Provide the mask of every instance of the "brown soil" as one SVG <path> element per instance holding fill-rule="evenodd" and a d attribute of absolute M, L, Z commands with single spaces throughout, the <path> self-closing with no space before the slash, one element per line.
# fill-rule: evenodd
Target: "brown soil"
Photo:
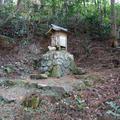
<path fill-rule="evenodd" d="M 111 108 L 106 105 L 106 101 L 110 101 L 111 100 L 115 102 L 120 106 L 120 99 L 118 98 L 120 95 L 120 49 L 115 49 L 109 47 L 107 42 L 99 41 L 94 41 L 89 44 L 90 48 L 89 47 L 89 52 L 85 50 L 81 43 L 84 42 L 75 37 L 71 37 L 68 43 L 68 47 L 70 52 L 74 54 L 77 65 L 81 67 L 87 71 L 87 75 L 96 76 L 95 78 L 100 78 L 101 82 L 99 79 L 95 79 L 95 83 L 91 84 L 85 88 L 81 89 L 82 88 L 78 89 L 78 86 L 83 79 L 81 76 L 67 76 L 59 79 L 51 78 L 44 80 L 30 80 L 28 76 L 32 73 L 35 73 L 36 71 L 32 65 L 34 60 L 39 59 L 41 54 L 46 50 L 42 49 L 47 47 L 49 40 L 44 41 L 43 37 L 40 41 L 34 41 L 30 44 L 24 47 L 22 47 L 19 45 L 10 51 L 5 49 L 0 50 L 0 67 L 9 64 L 14 65 L 17 61 L 16 71 L 5 75 L 2 74 L 1 77 L 8 77 L 14 81 L 13 77 L 14 78 L 22 78 L 22 80 L 31 83 L 35 83 L 39 84 L 43 86 L 53 86 L 62 87 L 69 92 L 69 97 L 67 97 L 67 101 L 74 101 L 70 105 L 66 105 L 63 101 L 63 99 L 54 103 L 50 103 L 49 99 L 45 100 L 49 103 L 43 104 L 41 111 L 36 111 L 26 110 L 22 107 L 15 103 L 0 105 L 0 116 L 6 116 L 6 120 L 33 120 L 31 119 L 38 120 L 94 120 L 98 119 L 103 120 L 112 120 L 115 118 L 105 115 L 106 111 Z M 12 96 L 16 98 L 16 99 L 23 95 L 24 97 L 25 90 L 18 87 L 10 90 L 2 86 L 0 89 L 0 95 L 5 97 L 8 93 L 8 98 Z M 80 96 L 82 100 L 85 100 L 86 107 L 82 110 L 79 110 L 75 103 L 76 96 Z M 33 50 L 33 43 L 37 47 Z M 38 53 L 34 53 L 35 49 L 37 49 L 36 52 Z M 15 91 L 19 89 L 17 94 Z M 18 67 L 22 67 L 22 71 L 20 68 Z"/>

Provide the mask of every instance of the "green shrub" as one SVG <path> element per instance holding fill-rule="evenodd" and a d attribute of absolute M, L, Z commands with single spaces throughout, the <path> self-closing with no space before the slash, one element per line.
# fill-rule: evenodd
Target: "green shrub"
<path fill-rule="evenodd" d="M 1 34 L 12 37 L 28 37 L 32 34 L 33 35 L 44 35 L 45 33 L 48 29 L 49 24 L 53 23 L 59 25 L 67 27 L 70 31 L 74 32 L 76 35 L 81 34 L 87 33 L 88 34 L 94 39 L 105 39 L 110 36 L 110 25 L 111 27 L 110 20 L 110 6 L 108 2 L 104 3 L 104 1 L 101 1 L 101 8 L 99 12 L 98 7 L 99 3 L 95 3 L 94 1 L 87 1 L 84 3 L 83 1 L 79 0 L 66 1 L 62 0 L 48 0 L 44 1 L 42 0 L 42 5 L 38 5 L 34 4 L 29 0 L 22 0 L 20 8 L 20 11 L 19 9 L 15 15 L 16 9 L 16 5 L 15 5 L 11 2 L 9 2 L 4 5 L 0 6 L 0 34 Z M 118 26 L 120 24 L 119 15 L 120 5 L 116 3 L 117 17 L 117 22 Z M 5 20 L 8 19 L 6 23 L 5 24 L 3 24 Z M 3 25 L 1 28 L 2 23 Z"/>

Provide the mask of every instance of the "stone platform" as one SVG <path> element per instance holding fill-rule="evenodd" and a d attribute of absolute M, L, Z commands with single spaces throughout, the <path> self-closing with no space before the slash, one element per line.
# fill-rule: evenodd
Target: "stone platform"
<path fill-rule="evenodd" d="M 40 61 L 40 65 L 39 69 L 41 73 L 44 73 L 51 77 L 61 77 L 72 73 L 76 67 L 75 64 L 73 55 L 68 52 L 64 50 L 60 50 L 62 51 L 49 51 L 43 55 Z"/>

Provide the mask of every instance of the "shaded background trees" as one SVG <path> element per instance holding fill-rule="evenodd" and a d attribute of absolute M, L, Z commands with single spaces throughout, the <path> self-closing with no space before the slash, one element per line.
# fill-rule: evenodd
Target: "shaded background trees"
<path fill-rule="evenodd" d="M 105 39 L 110 37 L 112 32 L 112 35 L 116 36 L 113 32 L 113 27 L 117 26 L 115 27 L 117 28 L 120 24 L 120 14 L 119 16 L 120 7 L 119 2 L 115 4 L 113 0 L 111 0 L 111 5 L 109 0 L 68 0 L 70 1 L 62 0 L 19 0 L 15 2 L 15 0 L 14 1 L 10 0 L 10 1 L 5 0 L 5 1 L 1 0 L 0 3 L 1 3 L 0 12 L 0 34 L 14 38 L 23 36 L 26 37 L 37 35 L 44 35 L 44 34 L 49 26 L 49 24 L 53 23 L 59 25 L 67 27 L 70 31 L 77 35 L 84 34 L 88 34 L 91 38 L 92 39 Z M 113 15 L 115 14 L 115 8 L 116 10 L 117 16 Z M 112 18 L 111 15 L 111 9 L 112 11 Z"/>

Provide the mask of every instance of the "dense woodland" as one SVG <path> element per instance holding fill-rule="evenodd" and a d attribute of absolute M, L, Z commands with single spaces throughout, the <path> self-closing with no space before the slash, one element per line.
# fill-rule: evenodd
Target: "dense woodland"
<path fill-rule="evenodd" d="M 1 28 L 0 33 L 3 35 L 8 36 L 14 38 L 23 36 L 30 37 L 30 35 L 44 35 L 50 24 L 52 23 L 66 27 L 73 33 L 77 35 L 83 34 L 87 34 L 88 35 L 92 38 L 99 38 L 101 39 L 108 38 L 115 35 L 110 35 L 112 34 L 116 34 L 111 31 L 113 28 L 116 32 L 119 28 L 120 22 L 120 7 L 119 3 L 115 3 L 115 0 L 110 0 L 112 1 L 106 0 L 71 0 L 67 1 L 63 0 L 45 0 L 47 1 L 39 0 L 20 0 L 16 1 L 8 0 L 1 0 L 0 15 L 0 24 Z"/>
<path fill-rule="evenodd" d="M 120 0 L 0 0 L 0 120 L 120 120 Z M 74 55 L 76 65 L 83 73 L 79 73 L 79 72 L 59 78 L 53 78 L 49 77 L 46 79 L 40 79 L 38 75 L 37 78 L 31 78 L 31 75 L 35 74 L 40 75 L 40 70 L 39 72 L 41 56 L 48 51 L 48 45 L 50 45 L 50 36 L 46 34 L 49 30 L 51 23 L 68 29 L 68 52 Z"/>

